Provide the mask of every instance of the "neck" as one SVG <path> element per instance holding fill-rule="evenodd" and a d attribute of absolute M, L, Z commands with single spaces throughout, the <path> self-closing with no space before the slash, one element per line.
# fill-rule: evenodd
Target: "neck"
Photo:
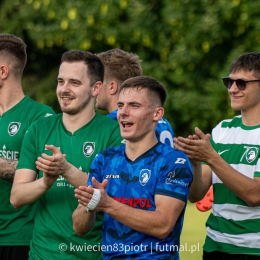
<path fill-rule="evenodd" d="M 117 109 L 118 109 L 117 103 L 118 101 L 118 95 L 114 97 L 113 97 L 110 103 L 108 108 L 108 112 L 110 113 Z"/>
<path fill-rule="evenodd" d="M 128 141 L 127 139 L 126 143 L 126 146 L 125 151 L 128 158 L 132 161 L 133 161 L 150 149 L 155 145 L 158 143 L 158 142 L 155 136 L 153 136 L 155 137 L 149 140 L 141 140 L 136 142 Z"/>
<path fill-rule="evenodd" d="M 81 112 L 74 115 L 70 115 L 64 112 L 62 118 L 65 128 L 73 134 L 76 131 L 91 121 L 95 115 L 95 111 L 94 108 L 90 111 L 85 111 L 84 109 L 84 113 L 82 110 Z"/>
<path fill-rule="evenodd" d="M 2 114 L 10 109 L 18 103 L 23 99 L 25 95 L 24 95 L 21 84 L 15 83 L 9 83 L 8 86 L 6 84 L 1 86 L 0 89 L 0 115 L 2 115 Z"/>
<path fill-rule="evenodd" d="M 257 111 L 254 112 L 256 113 L 252 113 L 252 111 L 241 111 L 242 119 L 242 123 L 246 126 L 255 126 L 260 124 L 260 115 L 259 110 Z"/>

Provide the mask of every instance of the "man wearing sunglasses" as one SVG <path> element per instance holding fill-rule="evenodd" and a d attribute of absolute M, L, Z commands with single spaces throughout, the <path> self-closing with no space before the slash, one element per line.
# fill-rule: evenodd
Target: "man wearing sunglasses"
<path fill-rule="evenodd" d="M 260 162 L 259 158 L 260 152 L 260 53 L 248 53 L 238 57 L 231 63 L 229 76 L 223 78 L 223 83 L 227 88 L 231 101 L 231 107 L 235 110 L 241 110 L 241 115 L 221 122 L 214 128 L 211 135 L 203 133 L 199 128 L 195 128 L 196 135 L 191 135 L 187 138 L 178 137 L 174 139 L 174 145 L 175 149 L 183 150 L 188 155 L 192 162 L 194 170 L 194 180 L 191 187 L 189 198 L 190 202 L 196 202 L 203 198 L 212 183 L 213 184 L 214 194 L 214 203 L 212 207 L 212 212 L 206 224 L 207 230 L 207 235 L 203 249 L 203 260 L 226 259 L 260 259 Z"/>

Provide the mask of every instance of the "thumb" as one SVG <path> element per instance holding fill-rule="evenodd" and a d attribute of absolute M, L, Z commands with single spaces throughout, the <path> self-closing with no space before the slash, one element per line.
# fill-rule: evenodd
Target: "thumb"
<path fill-rule="evenodd" d="M 104 189 L 104 188 L 101 183 L 97 181 L 95 177 L 92 177 L 92 181 L 94 188 L 100 189 Z"/>
<path fill-rule="evenodd" d="M 104 181 L 103 179 L 102 185 L 105 190 L 108 184 L 108 180 L 106 178 Z"/>

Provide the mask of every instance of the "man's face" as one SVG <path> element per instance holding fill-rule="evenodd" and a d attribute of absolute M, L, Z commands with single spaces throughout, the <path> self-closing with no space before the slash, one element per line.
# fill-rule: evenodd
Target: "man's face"
<path fill-rule="evenodd" d="M 246 83 L 246 88 L 243 90 L 239 90 L 235 82 L 234 82 L 228 91 L 229 94 L 231 99 L 231 105 L 232 109 L 236 110 L 240 110 L 243 112 L 254 111 L 259 114 L 260 104 L 260 91 L 259 82 L 252 82 Z M 241 71 L 237 71 L 230 74 L 229 77 L 234 80 L 238 79 L 242 79 L 246 81 L 249 80 L 255 80 L 259 79 L 257 78 L 253 75 L 253 72 L 249 72 L 240 70 Z"/>
<path fill-rule="evenodd" d="M 58 78 L 58 83 L 56 91 L 58 99 L 62 112 L 72 115 L 76 114 L 80 112 L 85 109 L 90 102 L 92 95 L 92 88 L 90 85 L 90 80 L 87 73 L 87 65 L 82 62 L 63 62 L 60 66 Z"/>
<path fill-rule="evenodd" d="M 133 88 L 129 89 L 125 89 L 119 93 L 118 109 L 117 118 L 120 126 L 121 136 L 125 139 L 134 142 L 138 141 L 146 137 L 151 135 L 155 135 L 155 131 L 156 121 L 154 121 L 156 108 L 151 105 L 148 97 L 149 95 L 147 89 L 140 89 Z"/>

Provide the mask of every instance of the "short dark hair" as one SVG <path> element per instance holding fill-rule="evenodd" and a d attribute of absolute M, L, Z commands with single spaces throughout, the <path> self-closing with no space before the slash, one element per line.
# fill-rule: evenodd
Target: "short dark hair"
<path fill-rule="evenodd" d="M 0 34 L 0 56 L 4 59 L 8 61 L 12 64 L 13 74 L 17 77 L 21 77 L 27 61 L 26 45 L 23 40 L 16 36 L 11 34 Z"/>
<path fill-rule="evenodd" d="M 82 61 L 87 65 L 88 69 L 88 75 L 90 79 L 91 85 L 91 86 L 96 83 L 95 82 L 99 81 L 103 82 L 104 78 L 104 65 L 99 57 L 89 52 L 77 50 L 73 50 L 66 52 L 64 52 L 61 58 L 61 63 L 66 62 L 78 62 Z"/>
<path fill-rule="evenodd" d="M 141 60 L 140 60 L 138 55 L 132 53 L 126 52 L 120 49 L 112 49 L 105 52 L 102 52 L 97 56 L 101 59 L 105 66 L 105 73 L 106 77 L 109 77 L 109 79 L 113 79 L 118 80 L 118 84 L 120 84 L 127 79 L 133 77 L 140 76 L 142 75 Z"/>
<path fill-rule="evenodd" d="M 156 99 L 159 106 L 163 106 L 165 102 L 167 95 L 167 93 L 165 87 L 159 82 L 153 78 L 152 77 L 144 76 L 137 76 L 139 77 L 135 77 L 125 80 L 122 84 L 120 88 L 120 92 L 125 89 L 137 88 L 138 89 L 147 89 L 150 93 L 149 97 L 152 103 L 156 102 Z"/>
<path fill-rule="evenodd" d="M 250 72 L 252 71 L 255 77 L 260 78 L 260 53 L 256 52 L 250 52 L 252 53 L 247 53 L 239 56 L 231 63 L 230 68 L 230 73 L 239 71 L 241 70 Z"/>

